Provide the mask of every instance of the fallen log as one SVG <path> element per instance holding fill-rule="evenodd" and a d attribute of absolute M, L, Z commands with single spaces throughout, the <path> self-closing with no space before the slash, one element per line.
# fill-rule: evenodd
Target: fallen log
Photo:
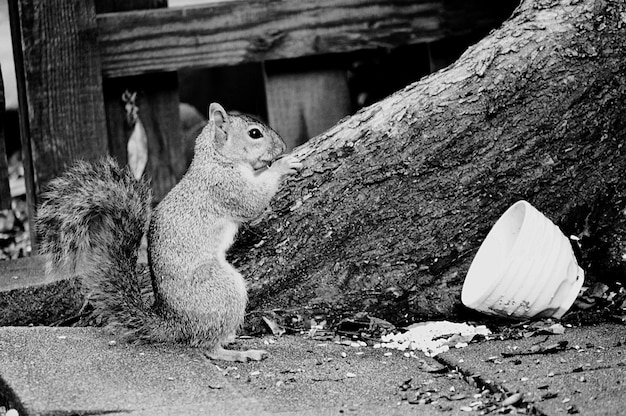
<path fill-rule="evenodd" d="M 304 160 L 304 170 L 282 188 L 273 205 L 273 212 L 246 229 L 230 257 L 249 280 L 250 310 L 324 305 L 344 314 L 363 311 L 400 324 L 428 318 L 448 317 L 465 313 L 460 307 L 460 289 L 471 260 L 495 220 L 514 202 L 525 198 L 563 229 L 566 234 L 580 237 L 581 263 L 589 280 L 624 281 L 626 268 L 626 157 L 626 3 L 620 0 L 526 0 L 500 28 L 466 51 L 456 63 L 339 122 L 335 127 L 295 150 Z"/>

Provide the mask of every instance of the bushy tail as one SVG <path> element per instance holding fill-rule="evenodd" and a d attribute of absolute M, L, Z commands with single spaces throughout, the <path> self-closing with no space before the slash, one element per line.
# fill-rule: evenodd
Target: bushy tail
<path fill-rule="evenodd" d="M 97 315 L 105 319 L 109 326 L 119 331 L 122 336 L 130 340 L 156 340 L 164 322 L 142 298 L 142 285 L 137 269 L 137 257 L 142 237 L 147 230 L 151 208 L 152 196 L 148 181 L 135 179 L 129 169 L 120 167 L 110 156 L 93 163 L 80 162 L 49 183 L 42 197 L 43 201 L 38 210 L 36 221 L 40 252 L 48 257 L 48 268 L 74 270 L 79 266 Z"/>

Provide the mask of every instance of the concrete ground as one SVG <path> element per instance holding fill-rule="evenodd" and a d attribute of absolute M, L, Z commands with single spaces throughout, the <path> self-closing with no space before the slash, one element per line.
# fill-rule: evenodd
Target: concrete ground
<path fill-rule="evenodd" d="M 239 340 L 232 348 L 265 348 L 270 358 L 260 362 L 230 364 L 207 361 L 197 350 L 172 346 L 135 346 L 116 343 L 110 336 L 95 328 L 0 327 L 0 407 L 16 409 L 22 415 L 255 415 L 263 414 L 302 415 L 352 414 L 357 415 L 460 415 L 490 413 L 565 415 L 623 415 L 626 404 L 626 327 L 615 323 L 567 329 L 564 335 L 541 335 L 518 340 L 484 341 L 442 354 L 436 359 L 406 357 L 399 351 L 353 346 L 308 339 L 304 336 L 273 337 Z"/>

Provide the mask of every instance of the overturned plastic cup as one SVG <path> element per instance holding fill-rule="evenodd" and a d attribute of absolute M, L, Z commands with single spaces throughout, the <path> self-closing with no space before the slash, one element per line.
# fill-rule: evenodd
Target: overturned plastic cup
<path fill-rule="evenodd" d="M 484 240 L 471 264 L 464 282 L 461 297 L 462 303 L 469 308 L 488 314 L 520 319 L 539 318 L 561 318 L 569 309 L 575 300 L 582 286 L 584 279 L 584 272 L 578 265 L 569 240 L 554 223 L 526 201 L 518 201 L 513 205 L 498 219 Z"/>

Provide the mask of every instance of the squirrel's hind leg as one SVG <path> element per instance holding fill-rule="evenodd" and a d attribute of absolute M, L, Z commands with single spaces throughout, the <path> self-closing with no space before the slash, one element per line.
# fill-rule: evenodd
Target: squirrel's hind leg
<path fill-rule="evenodd" d="M 204 353 L 207 358 L 214 360 L 228 361 L 235 362 L 245 362 L 249 360 L 255 361 L 259 361 L 267 357 L 268 353 L 263 350 L 246 350 L 242 351 L 232 350 L 227 350 L 220 346 L 219 346 L 211 351 L 205 351 Z"/>
<path fill-rule="evenodd" d="M 200 338 L 208 340 L 203 346 L 207 349 L 203 352 L 207 358 L 214 360 L 245 362 L 249 360 L 259 361 L 267 357 L 267 352 L 262 350 L 250 350 L 240 351 L 226 349 L 222 346 L 234 341 L 236 332 L 243 320 L 247 300 L 247 296 L 244 279 L 238 271 L 223 258 L 216 262 L 207 262 L 199 266 L 194 270 L 193 279 L 197 284 L 193 287 L 194 292 L 188 296 L 182 297 L 187 299 L 195 297 L 203 301 L 196 305 Z M 187 302 L 187 313 L 189 313 L 189 302 Z"/>

